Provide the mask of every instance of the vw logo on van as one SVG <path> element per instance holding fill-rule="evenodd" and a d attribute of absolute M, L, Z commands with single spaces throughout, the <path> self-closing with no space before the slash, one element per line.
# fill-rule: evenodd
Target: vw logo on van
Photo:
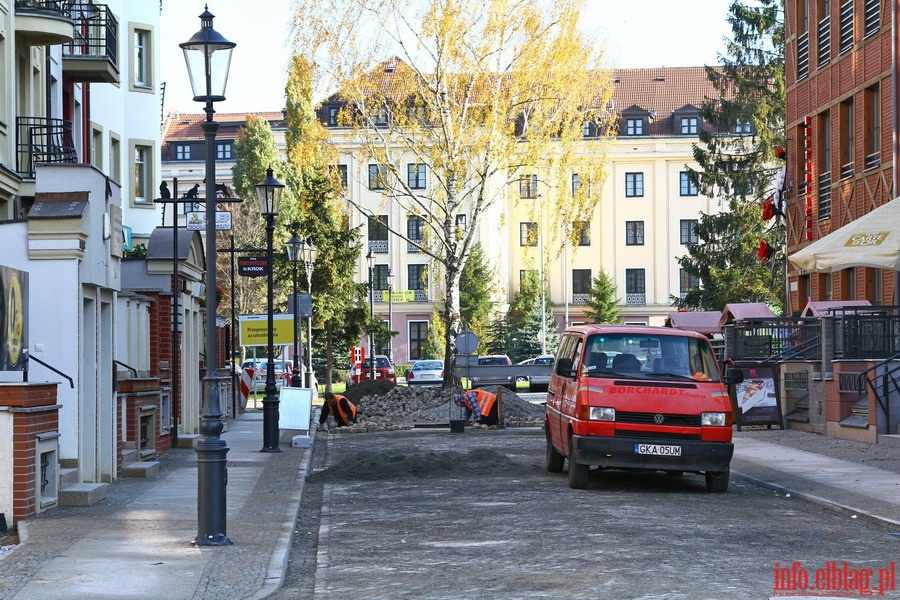
<path fill-rule="evenodd" d="M 662 424 L 665 422 L 665 418 L 663 414 L 658 413 L 654 415 L 654 423 L 658 424 Z"/>

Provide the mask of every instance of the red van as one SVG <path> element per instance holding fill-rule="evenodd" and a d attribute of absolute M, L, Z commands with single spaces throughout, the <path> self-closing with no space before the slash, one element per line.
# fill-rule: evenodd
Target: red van
<path fill-rule="evenodd" d="M 547 470 L 561 473 L 568 459 L 568 483 L 571 488 L 587 488 L 590 467 L 659 470 L 675 474 L 687 472 L 704 473 L 708 492 L 727 491 L 733 450 L 732 435 L 733 414 L 726 386 L 742 381 L 742 371 L 730 368 L 723 378 L 712 349 L 704 336 L 693 332 L 660 327 L 611 325 L 582 325 L 567 328 L 560 342 L 549 384 L 546 408 Z"/>

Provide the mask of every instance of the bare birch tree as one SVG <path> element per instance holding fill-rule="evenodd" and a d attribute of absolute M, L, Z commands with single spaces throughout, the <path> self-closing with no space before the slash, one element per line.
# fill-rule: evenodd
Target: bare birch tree
<path fill-rule="evenodd" d="M 461 273 L 476 238 L 479 224 L 489 211 L 502 209 L 513 198 L 518 198 L 518 183 L 524 174 L 538 173 L 548 193 L 540 195 L 545 214 L 554 216 L 549 230 L 569 231 L 563 224 L 581 218 L 596 206 L 604 175 L 608 132 L 614 120 L 606 113 L 612 90 L 609 71 L 604 68 L 601 51 L 582 33 L 579 23 L 581 0 L 338 0 L 327 3 L 299 0 L 294 11 L 294 53 L 315 58 L 319 86 L 332 91 L 343 107 L 338 121 L 350 129 L 342 141 L 370 163 L 377 163 L 386 203 L 424 219 L 423 238 L 410 239 L 405 232 L 391 226 L 391 233 L 415 245 L 433 261 L 443 278 L 445 301 L 441 311 L 445 324 L 446 386 L 453 383 L 454 340 L 460 331 L 459 286 Z M 410 157 L 430 170 L 428 189 L 412 189 L 401 167 Z M 346 199 L 369 218 L 377 214 L 355 198 Z M 572 190 L 572 173 L 587 184 Z"/>

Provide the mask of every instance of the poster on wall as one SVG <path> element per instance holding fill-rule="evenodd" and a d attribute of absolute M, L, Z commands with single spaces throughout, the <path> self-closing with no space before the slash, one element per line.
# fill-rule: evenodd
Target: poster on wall
<path fill-rule="evenodd" d="M 28 302 L 28 273 L 0 265 L 0 314 L 0 370 L 9 371 L 21 371 L 25 369 L 25 356 L 28 346 L 28 316 L 27 312 Z"/>
<path fill-rule="evenodd" d="M 734 386 L 734 412 L 736 424 L 739 432 L 742 425 L 778 425 L 783 428 L 783 423 L 774 370 L 771 366 L 758 366 L 746 367 L 737 366 L 744 373 L 744 381 Z"/>

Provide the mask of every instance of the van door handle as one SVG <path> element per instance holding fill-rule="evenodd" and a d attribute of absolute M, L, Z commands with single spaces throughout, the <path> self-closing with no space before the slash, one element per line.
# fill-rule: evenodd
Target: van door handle
<path fill-rule="evenodd" d="M 552 392 L 554 391 L 548 389 L 547 394 L 549 396 L 555 396 L 555 392 Z"/>

